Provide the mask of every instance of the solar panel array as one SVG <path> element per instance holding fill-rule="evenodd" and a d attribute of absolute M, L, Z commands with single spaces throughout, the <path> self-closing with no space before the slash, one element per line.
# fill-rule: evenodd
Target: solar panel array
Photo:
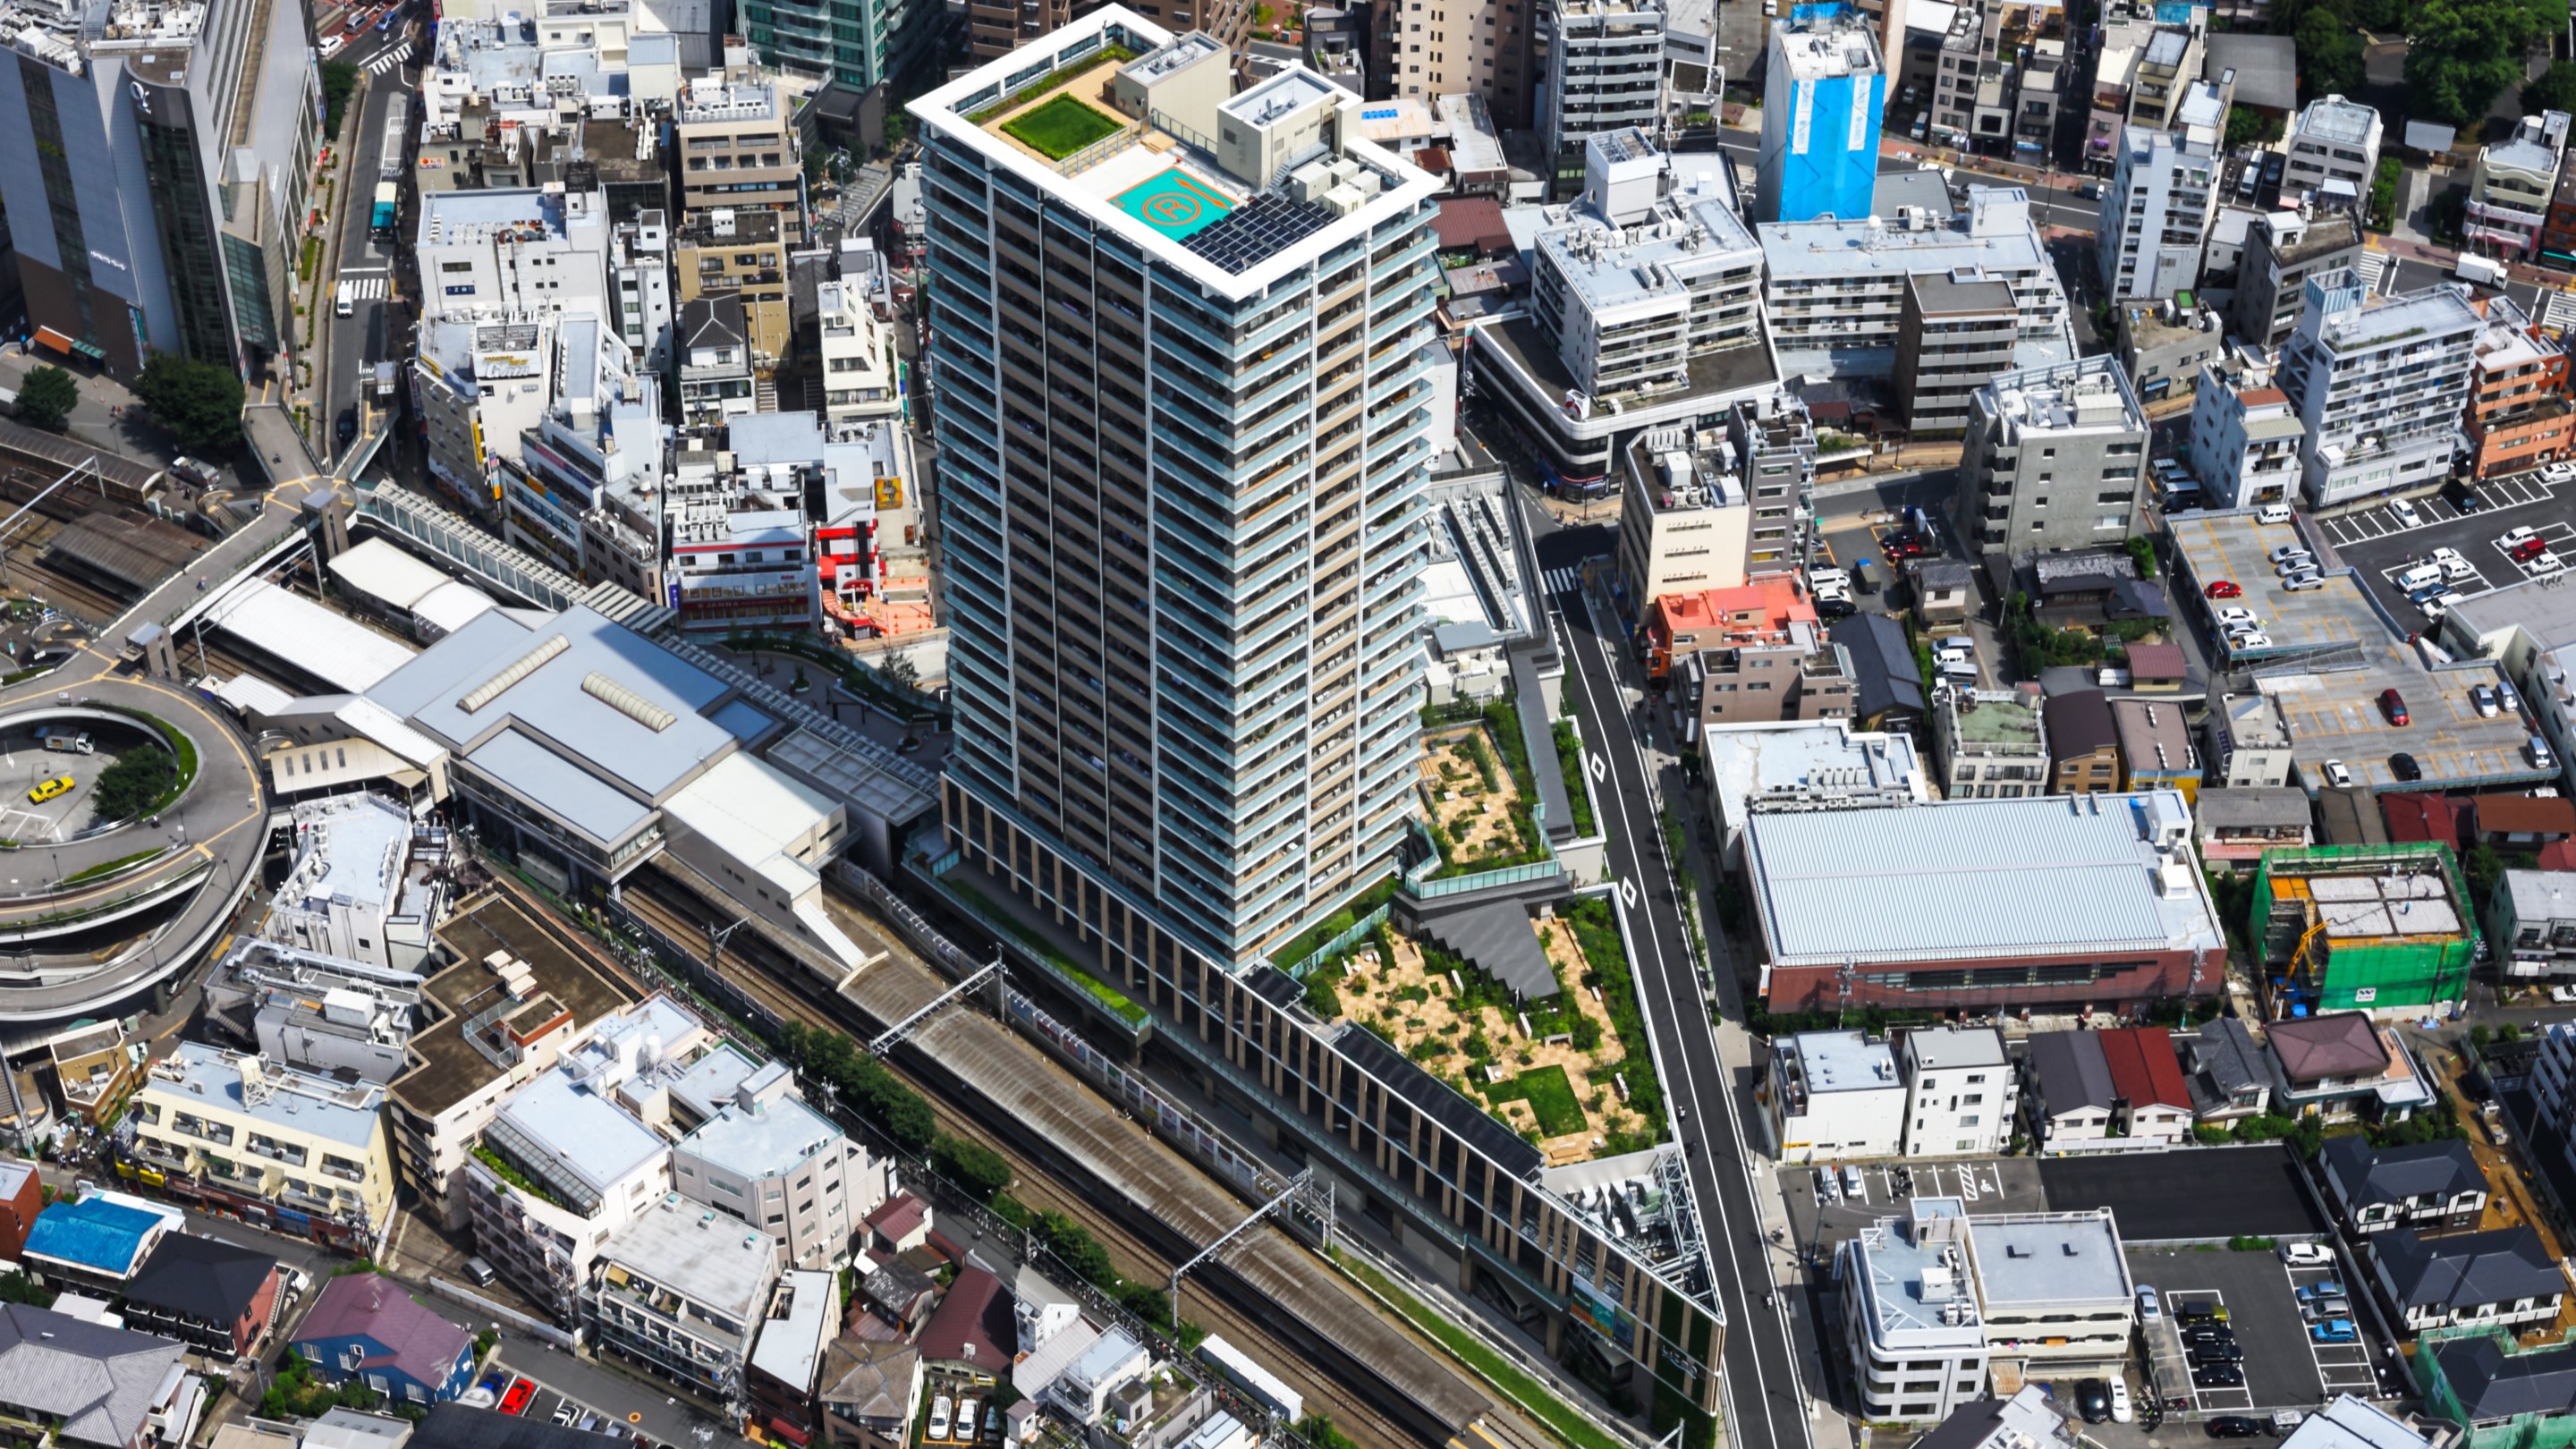
<path fill-rule="evenodd" d="M 1324 209 L 1271 194 L 1257 195 L 1220 221 L 1186 238 L 1182 244 L 1190 251 L 1235 275 L 1331 223 L 1333 216 Z"/>

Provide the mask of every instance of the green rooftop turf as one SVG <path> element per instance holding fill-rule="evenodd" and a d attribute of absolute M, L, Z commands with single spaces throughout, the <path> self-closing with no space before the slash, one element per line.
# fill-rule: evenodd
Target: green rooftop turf
<path fill-rule="evenodd" d="M 1093 106 L 1070 94 L 1061 93 L 1002 125 L 1001 130 L 1053 160 L 1061 160 L 1118 131 L 1119 123 Z"/>

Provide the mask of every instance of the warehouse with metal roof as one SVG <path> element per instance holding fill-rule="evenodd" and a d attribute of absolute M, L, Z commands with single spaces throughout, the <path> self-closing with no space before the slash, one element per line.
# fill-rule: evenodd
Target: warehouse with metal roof
<path fill-rule="evenodd" d="M 2190 816 L 2179 792 L 2156 792 L 1952 801 L 1902 810 L 1758 814 L 1745 823 L 1744 860 L 1763 950 L 1763 985 L 1773 1011 L 1856 1005 L 1950 1008 L 2063 1004 L 2128 1005 L 2215 991 L 2223 977 L 2225 938 L 2189 846 Z"/>

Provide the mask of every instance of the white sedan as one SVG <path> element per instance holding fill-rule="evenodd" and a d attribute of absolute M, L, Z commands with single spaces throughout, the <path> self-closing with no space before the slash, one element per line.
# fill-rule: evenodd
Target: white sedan
<path fill-rule="evenodd" d="M 2420 527 L 2423 521 L 2420 513 L 2412 501 L 2401 498 L 2392 501 L 2388 506 L 2390 512 L 2402 527 L 2411 528 Z"/>

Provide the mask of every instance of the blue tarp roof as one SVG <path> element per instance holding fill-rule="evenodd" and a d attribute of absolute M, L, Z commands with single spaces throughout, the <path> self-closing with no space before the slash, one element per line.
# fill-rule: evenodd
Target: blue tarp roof
<path fill-rule="evenodd" d="M 164 1220 L 159 1214 L 93 1197 L 80 1203 L 54 1203 L 39 1213 L 24 1251 L 122 1276 L 133 1267 L 145 1235 Z"/>

